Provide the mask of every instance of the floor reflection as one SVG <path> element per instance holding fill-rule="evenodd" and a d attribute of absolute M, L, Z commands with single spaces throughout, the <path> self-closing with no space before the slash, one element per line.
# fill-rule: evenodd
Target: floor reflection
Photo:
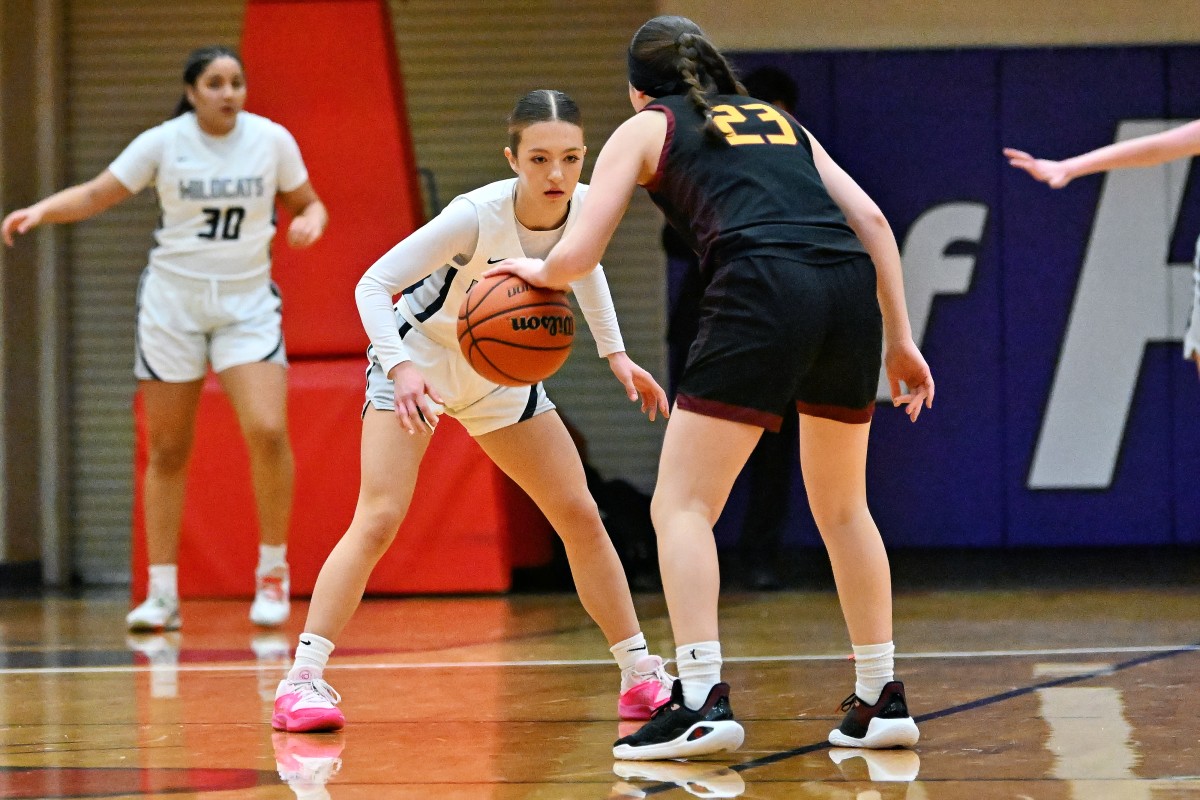
<path fill-rule="evenodd" d="M 150 667 L 150 689 L 152 698 L 172 698 L 178 695 L 179 658 L 182 640 L 180 632 L 175 632 L 141 634 L 131 633 L 126 635 L 126 645 L 133 652 L 135 663 L 147 663 Z"/>
<path fill-rule="evenodd" d="M 911 750 L 870 750 L 834 747 L 827 753 L 847 781 L 892 782 L 911 782 L 917 779 L 921 763 L 920 758 L 917 753 Z"/>
<path fill-rule="evenodd" d="M 310 734 L 275 732 L 271 737 L 279 778 L 290 787 L 298 800 L 329 800 L 331 796 L 326 785 L 338 774 L 342 766 L 341 754 L 344 748 L 344 739 L 341 733 Z"/>
<path fill-rule="evenodd" d="M 1142 761 L 1133 738 L 1133 728 L 1126 717 L 1122 690 L 1110 687 L 1087 687 L 1072 686 L 1041 689 L 1037 692 L 1041 714 L 1049 729 L 1045 747 L 1055 756 L 1050 775 L 1068 782 L 1072 798 L 1079 800 L 1151 800 L 1153 788 L 1149 782 L 1138 781 L 1135 769 Z M 1072 675 L 1103 674 L 1111 665 L 1090 663 L 1077 665 L 1057 663 L 1034 665 L 1034 676 L 1068 677 Z"/>
<path fill-rule="evenodd" d="M 746 790 L 745 780 L 736 771 L 723 765 L 698 762 L 672 761 L 618 761 L 613 764 L 612 770 L 621 780 L 614 784 L 609 795 L 610 800 L 639 800 L 648 796 L 644 785 L 639 787 L 639 783 L 644 782 L 661 785 L 672 784 L 695 796 L 705 798 L 732 798 L 741 796 Z"/>

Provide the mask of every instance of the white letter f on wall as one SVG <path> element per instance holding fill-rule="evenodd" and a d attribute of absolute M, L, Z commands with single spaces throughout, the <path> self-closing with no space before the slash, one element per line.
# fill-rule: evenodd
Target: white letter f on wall
<path fill-rule="evenodd" d="M 1028 488 L 1104 488 L 1110 486 L 1146 343 L 1181 339 L 1188 309 L 1173 307 L 1191 299 L 1190 273 L 1181 265 L 1167 264 L 1169 244 L 1187 178 L 1187 162 L 1175 162 L 1151 168 L 1113 171 L 1106 176 L 1069 323 L 1029 475 Z M 1178 122 L 1156 121 L 1123 122 L 1118 129 L 1117 141 L 1148 135 L 1173 127 Z"/>

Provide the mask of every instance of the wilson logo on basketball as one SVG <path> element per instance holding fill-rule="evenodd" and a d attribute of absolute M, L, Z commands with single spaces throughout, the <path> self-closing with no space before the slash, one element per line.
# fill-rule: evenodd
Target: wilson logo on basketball
<path fill-rule="evenodd" d="M 510 318 L 513 331 L 520 331 L 544 329 L 548 335 L 553 336 L 560 335 L 573 336 L 574 330 L 574 317 L 570 314 L 562 315 L 544 315 L 540 316 L 524 315 Z"/>

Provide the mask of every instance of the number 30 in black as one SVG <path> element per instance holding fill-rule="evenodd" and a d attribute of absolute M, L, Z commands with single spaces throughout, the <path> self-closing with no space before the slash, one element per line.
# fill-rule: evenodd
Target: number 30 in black
<path fill-rule="evenodd" d="M 208 228 L 197 235 L 201 238 L 210 239 L 216 239 L 219 233 L 222 240 L 235 240 L 239 238 L 241 225 L 245 215 L 245 208 L 234 206 L 224 210 L 217 208 L 202 208 Z"/>

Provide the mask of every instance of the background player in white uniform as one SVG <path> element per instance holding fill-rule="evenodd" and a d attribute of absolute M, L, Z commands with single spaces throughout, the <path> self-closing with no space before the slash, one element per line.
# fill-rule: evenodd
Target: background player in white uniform
<path fill-rule="evenodd" d="M 531 496 L 563 539 L 581 602 L 600 627 L 621 670 L 620 716 L 642 720 L 669 697 L 669 679 L 658 656 L 650 656 L 635 613 L 624 571 L 587 489 L 581 461 L 566 428 L 540 384 L 530 387 L 500 387 L 475 373 L 462 355 L 456 339 L 456 316 L 467 288 L 490 264 L 515 254 L 545 255 L 576 219 L 587 187 L 578 184 L 585 150 L 578 106 L 561 92 L 540 89 L 521 98 L 509 119 L 510 146 L 504 151 L 517 178 L 493 183 L 455 199 L 440 215 L 386 253 L 364 276 L 355 292 L 364 325 L 372 341 L 362 436 L 361 488 L 354 519 L 320 571 L 292 670 L 278 688 L 273 726 L 288 731 L 334 730 L 345 724 L 336 694 L 321 677 L 334 644 L 360 602 L 372 569 L 390 545 L 408 509 L 420 463 L 441 410 L 459 420 L 489 456 Z M 650 419 L 668 410 L 664 390 L 625 354 L 607 284 L 599 265 L 572 286 L 599 348 L 632 401 L 639 398 Z M 464 502 L 469 502 L 471 487 L 463 487 Z M 394 309 L 390 299 L 403 291 Z"/>
<path fill-rule="evenodd" d="M 1153 166 L 1177 159 L 1200 155 L 1200 119 L 1170 130 L 1109 145 L 1060 161 L 1038 159 L 1023 151 L 1008 147 L 1003 151 L 1011 165 L 1027 172 L 1033 177 L 1055 189 L 1064 188 L 1073 178 L 1120 168 Z M 1183 357 L 1194 361 L 1200 371 L 1200 239 L 1198 239 L 1194 261 L 1194 291 L 1192 309 L 1183 347 Z"/>
<path fill-rule="evenodd" d="M 150 575 L 148 598 L 127 616 L 130 630 L 176 630 L 180 625 L 176 565 L 188 459 L 203 379 L 210 362 L 237 414 L 249 448 L 261 535 L 256 594 L 250 617 L 257 625 L 280 625 L 289 614 L 286 539 L 293 487 L 293 462 L 286 426 L 286 360 L 282 339 L 280 298 L 269 277 L 276 198 L 294 215 L 286 237 L 292 247 L 307 247 L 321 238 L 328 216 L 311 184 L 294 138 L 278 124 L 243 111 L 247 90 L 240 58 L 225 47 L 208 47 L 191 53 L 184 70 L 185 91 L 176 117 L 139 135 L 104 172 L 89 182 L 59 192 L 3 219 L 2 232 L 6 243 L 44 223 L 77 222 L 91 217 L 153 185 L 161 206 L 161 221 L 139 291 L 135 370 L 144 404 L 149 450 L 144 496 Z"/>

